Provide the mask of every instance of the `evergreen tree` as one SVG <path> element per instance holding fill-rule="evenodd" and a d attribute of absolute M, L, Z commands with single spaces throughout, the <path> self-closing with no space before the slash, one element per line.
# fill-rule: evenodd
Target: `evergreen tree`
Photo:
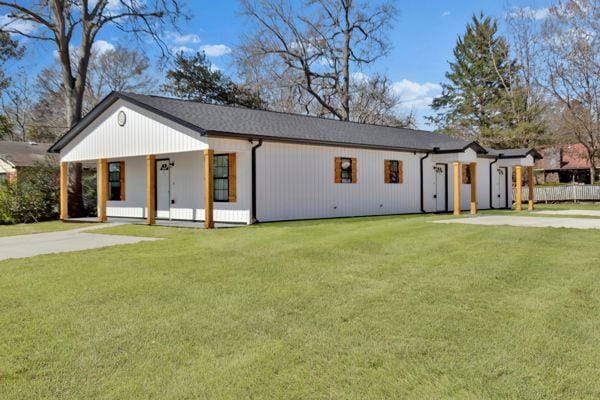
<path fill-rule="evenodd" d="M 190 100 L 218 104 L 228 104 L 251 108 L 264 108 L 264 103 L 260 98 L 258 94 L 253 92 L 242 85 L 236 84 L 219 70 L 214 70 L 205 53 L 197 53 L 189 58 L 182 51 L 176 55 L 175 68 L 167 72 L 167 82 L 162 89 L 173 96 Z"/>
<path fill-rule="evenodd" d="M 447 83 L 442 84 L 442 95 L 433 101 L 432 107 L 438 114 L 429 118 L 442 132 L 501 148 L 527 145 L 543 132 L 543 126 L 538 122 L 541 110 L 528 108 L 528 102 L 526 91 L 522 90 L 519 74 L 520 68 L 516 61 L 511 58 L 506 40 L 498 34 L 497 22 L 489 17 L 474 15 L 463 36 L 459 38 L 453 52 L 455 60 L 449 63 L 450 71 L 446 73 Z"/>

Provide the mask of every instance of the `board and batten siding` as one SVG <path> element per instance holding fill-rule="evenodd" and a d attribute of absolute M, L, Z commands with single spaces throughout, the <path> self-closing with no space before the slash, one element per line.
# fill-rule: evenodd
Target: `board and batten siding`
<path fill-rule="evenodd" d="M 102 158 L 108 158 L 127 157 L 151 154 L 162 154 L 192 151 L 198 151 L 208 148 L 207 138 L 199 133 L 139 107 L 119 99 L 113 104 L 60 151 L 61 161 L 65 162 L 96 160 Z M 126 120 L 124 127 L 118 124 L 118 115 L 120 111 L 125 112 Z"/>
<path fill-rule="evenodd" d="M 170 169 L 170 198 L 173 202 L 170 209 L 170 218 L 176 220 L 204 220 L 204 165 L 202 152 L 186 152 L 159 155 L 156 159 L 167 159 L 174 164 Z M 145 157 L 137 157 L 116 158 L 108 161 L 125 161 L 125 201 L 107 201 L 107 216 L 112 217 L 122 217 L 143 218 L 147 215 L 146 202 L 146 162 Z M 214 202 L 214 220 L 220 222 L 241 223 L 245 224 L 250 223 L 251 196 L 250 153 L 246 151 L 236 152 L 236 202 Z M 221 154 L 229 152 L 236 148 L 236 144 L 228 144 L 226 151 L 215 150 L 215 154 Z"/>
<path fill-rule="evenodd" d="M 420 212 L 420 200 L 419 159 L 423 154 L 377 150 L 265 142 L 257 152 L 257 217 L 259 221 L 267 221 L 391 214 L 414 213 Z M 335 183 L 335 157 L 356 158 L 357 183 Z M 384 179 L 385 160 L 403 160 L 404 184 L 385 184 Z"/>

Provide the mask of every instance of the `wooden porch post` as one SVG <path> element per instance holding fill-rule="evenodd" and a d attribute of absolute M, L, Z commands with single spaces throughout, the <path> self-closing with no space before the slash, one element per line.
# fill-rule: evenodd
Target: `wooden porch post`
<path fill-rule="evenodd" d="M 460 163 L 457 161 L 453 163 L 454 174 L 453 178 L 454 198 L 454 210 L 453 215 L 461 215 L 460 192 L 460 188 L 461 190 L 460 184 L 461 180 L 460 179 L 461 168 L 460 167 Z"/>
<path fill-rule="evenodd" d="M 533 170 L 533 166 L 529 166 L 528 169 L 528 187 L 529 195 L 528 208 L 529 212 L 534 210 L 534 194 L 535 186 Z"/>
<path fill-rule="evenodd" d="M 471 161 L 470 166 L 470 173 L 471 177 L 470 190 L 471 199 L 470 208 L 470 213 L 474 215 L 477 214 L 477 186 L 476 167 L 476 163 Z"/>
<path fill-rule="evenodd" d="M 205 203 L 205 218 L 204 225 L 206 229 L 210 229 L 214 228 L 213 211 L 213 198 L 214 194 L 213 192 L 214 188 L 213 175 L 213 160 L 214 150 L 210 149 L 206 149 L 204 152 L 204 181 Z"/>
<path fill-rule="evenodd" d="M 98 218 L 99 222 L 107 222 L 107 217 L 106 208 L 108 196 L 108 164 L 107 159 L 99 159 L 97 167 L 97 177 L 98 183 L 97 204 Z"/>
<path fill-rule="evenodd" d="M 155 175 L 155 163 L 156 159 L 155 155 L 146 155 L 146 165 L 147 185 L 146 183 L 147 191 L 147 224 L 152 226 L 155 222 L 155 186 L 156 182 Z"/>
<path fill-rule="evenodd" d="M 60 219 L 64 222 L 68 217 L 68 174 L 69 166 L 68 162 L 61 162 L 60 165 Z"/>
<path fill-rule="evenodd" d="M 515 167 L 516 175 L 516 211 L 522 211 L 522 165 L 521 167 L 520 165 Z"/>

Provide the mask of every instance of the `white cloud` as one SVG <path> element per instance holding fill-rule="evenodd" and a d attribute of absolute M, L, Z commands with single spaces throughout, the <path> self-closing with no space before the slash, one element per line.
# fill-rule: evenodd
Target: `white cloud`
<path fill-rule="evenodd" d="M 166 32 L 165 39 L 169 41 L 180 45 L 187 44 L 200 43 L 200 38 L 198 35 L 190 33 L 191 34 L 182 34 L 175 32 L 169 31 L 171 32 Z"/>
<path fill-rule="evenodd" d="M 194 52 L 194 49 L 191 48 L 183 45 L 181 46 L 176 46 L 171 48 L 171 51 L 174 53 L 180 53 L 178 52 L 189 53 Z"/>
<path fill-rule="evenodd" d="M 99 40 L 95 41 L 92 47 L 93 51 L 98 52 L 96 53 L 101 54 L 107 51 L 116 49 L 115 48 L 115 46 L 111 43 L 104 40 Z"/>
<path fill-rule="evenodd" d="M 400 103 L 399 109 L 427 109 L 435 97 L 441 93 L 442 89 L 440 84 L 428 82 L 422 83 L 415 82 L 405 79 L 393 83 L 392 88 L 395 94 L 399 97 Z"/>
<path fill-rule="evenodd" d="M 356 82 L 365 82 L 369 81 L 369 76 L 366 74 L 362 72 L 356 72 L 351 74 L 351 79 Z"/>
<path fill-rule="evenodd" d="M 31 34 L 37 29 L 37 25 L 31 21 L 27 21 L 13 18 L 8 15 L 0 15 L 0 28 L 7 30 L 13 30 L 21 32 L 27 34 Z"/>
<path fill-rule="evenodd" d="M 108 2 L 106 6 L 106 10 L 114 12 L 119 10 L 122 8 L 122 4 L 120 0 L 108 0 Z M 97 0 L 90 0 L 89 3 L 88 8 L 91 9 L 97 4 Z"/>
<path fill-rule="evenodd" d="M 512 18 L 525 19 L 543 20 L 547 18 L 550 14 L 549 8 L 532 8 L 528 6 L 523 7 L 514 7 L 508 12 L 508 16 Z"/>
<path fill-rule="evenodd" d="M 444 11 L 441 15 L 442 17 L 446 17 L 451 15 L 451 12 L 449 11 Z"/>
<path fill-rule="evenodd" d="M 206 45 L 200 46 L 200 50 L 205 52 L 207 56 L 212 57 L 218 57 L 229 54 L 232 52 L 231 48 L 225 45 L 221 44 L 217 44 L 215 45 Z"/>

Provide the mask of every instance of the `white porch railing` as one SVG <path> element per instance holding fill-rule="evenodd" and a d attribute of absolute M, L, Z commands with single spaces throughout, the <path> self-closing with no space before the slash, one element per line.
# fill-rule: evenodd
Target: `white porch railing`
<path fill-rule="evenodd" d="M 565 186 L 535 186 L 534 193 L 535 202 L 571 201 L 575 202 L 580 201 L 600 201 L 600 186 L 594 185 L 569 185 Z M 529 188 L 525 185 L 522 189 L 522 197 L 524 201 L 527 201 L 529 194 Z M 516 189 L 513 187 L 513 198 L 516 198 Z"/>

